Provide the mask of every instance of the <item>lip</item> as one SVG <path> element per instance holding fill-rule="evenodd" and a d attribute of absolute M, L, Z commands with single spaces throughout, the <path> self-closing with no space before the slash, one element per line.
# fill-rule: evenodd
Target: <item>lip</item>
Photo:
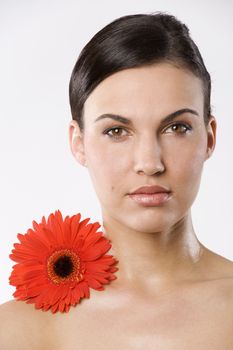
<path fill-rule="evenodd" d="M 130 192 L 129 195 L 136 194 L 147 194 L 164 193 L 168 193 L 172 192 L 170 191 L 165 187 L 156 185 L 153 186 L 149 185 L 147 186 L 143 186 L 138 188 L 134 191 Z"/>
<path fill-rule="evenodd" d="M 167 202 L 171 197 L 171 193 L 169 192 L 158 192 L 156 193 L 150 193 L 145 194 L 139 193 L 129 194 L 129 197 L 134 201 L 139 204 L 143 206 L 150 207 L 159 206 Z"/>

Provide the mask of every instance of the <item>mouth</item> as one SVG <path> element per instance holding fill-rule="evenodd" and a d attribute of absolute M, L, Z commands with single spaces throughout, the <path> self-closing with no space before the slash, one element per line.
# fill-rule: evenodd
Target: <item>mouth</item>
<path fill-rule="evenodd" d="M 154 193 L 135 193 L 129 194 L 129 198 L 133 200 L 135 202 L 141 205 L 146 206 L 159 206 L 166 203 L 171 197 L 171 192 L 158 192 Z"/>
<path fill-rule="evenodd" d="M 128 194 L 148 194 L 163 193 L 167 193 L 171 192 L 168 188 L 164 186 L 154 185 L 145 185 L 147 186 L 142 186 L 131 192 Z"/>

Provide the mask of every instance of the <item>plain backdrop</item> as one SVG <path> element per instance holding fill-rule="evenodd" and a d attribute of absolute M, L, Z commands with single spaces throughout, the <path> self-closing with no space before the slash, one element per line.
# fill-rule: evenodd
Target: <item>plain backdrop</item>
<path fill-rule="evenodd" d="M 233 140 L 232 136 L 233 126 L 232 104 L 233 58 L 232 40 L 233 34 L 233 4 L 232 0 L 186 1 L 151 0 L 135 1 L 116 1 L 22 0 L 0 0 L 0 153 L 1 166 L 0 177 L 0 239 L 0 303 L 10 300 L 15 289 L 7 283 L 14 262 L 8 258 L 14 243 L 18 242 L 17 233 L 25 233 L 32 225 L 33 220 L 40 221 L 43 215 L 47 216 L 59 208 L 64 215 L 71 215 L 81 212 L 82 218 L 90 217 L 92 222 L 101 220 L 100 206 L 89 176 L 87 168 L 81 167 L 72 156 L 68 141 L 68 125 L 71 118 L 68 96 L 68 85 L 72 69 L 81 50 L 94 34 L 111 21 L 122 15 L 163 11 L 176 16 L 189 27 L 191 36 L 198 46 L 212 79 L 212 95 L 211 102 L 213 113 L 217 120 L 217 144 L 213 155 L 205 164 L 200 189 L 192 208 L 192 212 L 194 227 L 199 240 L 210 249 L 233 261 L 233 234 L 232 230 L 233 208 L 232 202 L 233 194 L 232 186 L 233 172 Z"/>

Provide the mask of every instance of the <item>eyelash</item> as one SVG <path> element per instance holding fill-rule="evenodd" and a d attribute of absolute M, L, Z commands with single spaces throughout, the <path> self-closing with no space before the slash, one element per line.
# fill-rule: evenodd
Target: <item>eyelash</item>
<path fill-rule="evenodd" d="M 185 132 L 181 132 L 180 135 L 185 135 L 188 131 L 192 130 L 192 127 L 189 125 L 185 123 L 180 123 L 176 122 L 178 123 L 174 123 L 167 128 L 170 128 L 174 126 L 184 126 L 186 128 Z M 110 131 L 117 129 L 122 130 L 126 130 L 125 128 L 118 126 L 120 127 L 115 126 L 117 127 L 110 128 L 104 131 L 103 134 L 107 134 L 110 138 L 117 139 L 121 138 L 122 137 L 124 136 L 117 136 L 117 135 L 115 136 L 108 134 Z"/>

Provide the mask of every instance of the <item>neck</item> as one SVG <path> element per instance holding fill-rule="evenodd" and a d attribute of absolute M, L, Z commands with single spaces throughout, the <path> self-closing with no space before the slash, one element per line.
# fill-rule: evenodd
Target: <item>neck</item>
<path fill-rule="evenodd" d="M 139 290 L 150 290 L 155 287 L 160 287 L 182 282 L 197 278 L 199 272 L 201 260 L 204 250 L 203 246 L 196 237 L 192 223 L 190 211 L 183 218 L 170 227 L 163 231 L 153 232 L 140 232 L 125 226 L 120 222 L 109 216 L 103 214 L 103 228 L 104 236 L 111 241 L 112 246 L 107 254 L 111 254 L 119 261 L 117 265 L 119 270 L 115 273 L 118 279 L 113 282 L 115 287 L 127 287 Z"/>

